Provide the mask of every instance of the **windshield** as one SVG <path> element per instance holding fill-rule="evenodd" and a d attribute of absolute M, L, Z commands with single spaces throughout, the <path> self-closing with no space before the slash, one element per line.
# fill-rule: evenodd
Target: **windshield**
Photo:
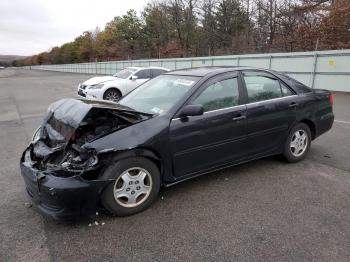
<path fill-rule="evenodd" d="M 128 78 L 130 75 L 137 71 L 137 69 L 129 68 L 122 70 L 113 75 L 115 77 L 121 78 L 124 79 Z"/>
<path fill-rule="evenodd" d="M 161 114 L 166 112 L 180 100 L 200 78 L 198 77 L 187 76 L 171 75 L 161 75 L 147 82 L 140 86 L 128 95 L 120 100 L 118 104 L 129 107 L 137 111 L 153 114 Z"/>

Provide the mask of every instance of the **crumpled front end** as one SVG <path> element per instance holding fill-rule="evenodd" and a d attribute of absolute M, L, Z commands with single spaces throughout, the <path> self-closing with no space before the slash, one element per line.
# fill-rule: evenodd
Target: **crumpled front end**
<path fill-rule="evenodd" d="M 95 213 L 99 202 L 99 197 L 103 190 L 111 181 L 100 180 L 99 176 L 104 164 L 103 156 L 92 148 L 85 148 L 84 145 L 144 119 L 139 115 L 104 106 L 96 106 L 83 101 L 72 99 L 64 99 L 51 105 L 42 124 L 34 136 L 31 142 L 22 155 L 20 166 L 28 194 L 37 208 L 43 213 L 57 219 L 72 217 L 79 215 L 90 215 Z"/>

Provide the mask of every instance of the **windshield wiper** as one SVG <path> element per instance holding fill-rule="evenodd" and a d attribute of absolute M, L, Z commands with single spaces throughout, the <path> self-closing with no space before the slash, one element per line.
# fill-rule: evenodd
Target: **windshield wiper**
<path fill-rule="evenodd" d="M 121 108 L 118 109 L 126 111 L 130 113 L 137 114 L 141 114 L 147 116 L 152 116 L 155 114 L 139 111 L 135 110 L 135 109 L 128 106 L 127 106 L 117 103 L 117 106 Z"/>

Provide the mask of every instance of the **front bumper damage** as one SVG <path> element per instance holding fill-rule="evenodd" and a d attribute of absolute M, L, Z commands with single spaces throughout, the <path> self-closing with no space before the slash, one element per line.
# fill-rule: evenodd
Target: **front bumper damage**
<path fill-rule="evenodd" d="M 110 156 L 115 154 L 115 148 L 102 148 L 99 153 L 93 148 L 87 148 L 86 145 L 93 141 L 98 144 L 98 140 L 108 135 L 145 119 L 137 113 L 123 111 L 107 103 L 98 104 L 83 100 L 66 99 L 58 101 L 50 106 L 47 114 L 42 124 L 34 136 L 31 142 L 22 155 L 20 163 L 21 173 L 26 185 L 26 190 L 33 203 L 41 213 L 56 219 L 65 219 L 77 217 L 94 215 L 99 205 L 100 197 L 105 187 L 114 181 L 100 178 L 103 168 L 111 162 Z"/>
<path fill-rule="evenodd" d="M 72 172 L 71 176 L 60 177 L 59 171 L 41 171 L 33 167 L 31 162 L 28 161 L 28 154 L 30 154 L 30 149 L 28 148 L 23 154 L 20 165 L 22 176 L 24 180 L 27 194 L 38 211 L 42 214 L 57 220 L 69 220 L 81 217 L 86 217 L 93 216 L 96 212 L 99 206 L 99 202 L 100 196 L 103 191 L 114 180 L 87 180 L 83 178 L 81 172 Z"/>

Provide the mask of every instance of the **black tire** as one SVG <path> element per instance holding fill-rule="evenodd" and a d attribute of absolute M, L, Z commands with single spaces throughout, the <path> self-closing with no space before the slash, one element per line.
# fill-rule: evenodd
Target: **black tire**
<path fill-rule="evenodd" d="M 309 150 L 311 143 L 311 138 L 312 140 L 310 128 L 306 124 L 302 123 L 297 123 L 291 130 L 285 142 L 283 156 L 284 154 L 284 156 L 288 162 L 293 163 L 300 161 L 305 158 Z M 293 138 L 295 139 L 295 133 L 299 131 L 302 132 L 306 135 L 307 139 L 306 143 L 301 143 L 301 144 L 306 146 L 306 147 L 303 152 L 301 150 L 301 154 L 296 156 L 295 154 L 296 154 L 291 147 L 291 143 Z"/>
<path fill-rule="evenodd" d="M 154 201 L 159 193 L 160 185 L 160 173 L 158 167 L 151 161 L 145 158 L 141 157 L 137 157 L 133 158 L 129 158 L 121 160 L 109 166 L 104 172 L 101 177 L 104 179 L 112 179 L 116 181 L 112 183 L 103 191 L 101 198 L 102 205 L 112 214 L 118 216 L 126 216 L 135 214 L 144 210 L 150 206 Z M 124 172 L 131 169 L 136 167 L 141 168 L 147 171 L 151 178 L 151 185 L 149 193 L 146 199 L 138 205 L 133 207 L 126 207 L 119 203 L 117 203 L 122 201 L 114 197 L 114 190 L 116 185 L 120 180 L 124 183 L 122 179 L 120 178 Z M 129 187 L 127 183 L 125 187 Z M 133 186 L 136 188 L 136 185 L 130 185 Z"/>
<path fill-rule="evenodd" d="M 103 99 L 106 100 L 117 102 L 122 96 L 121 91 L 116 88 L 110 88 L 108 89 L 107 89 L 103 95 Z"/>

